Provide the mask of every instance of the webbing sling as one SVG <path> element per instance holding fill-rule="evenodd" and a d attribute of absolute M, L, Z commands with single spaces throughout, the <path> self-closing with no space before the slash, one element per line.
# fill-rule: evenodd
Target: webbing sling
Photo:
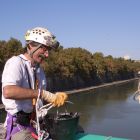
<path fill-rule="evenodd" d="M 35 120 L 36 114 L 35 109 L 36 99 L 34 98 L 32 99 L 33 111 L 31 117 L 32 120 Z M 34 81 L 35 89 L 38 89 L 38 82 L 37 78 L 36 69 L 33 69 L 34 73 Z M 28 69 L 26 64 L 23 64 L 25 67 L 26 72 L 27 74 L 28 80 L 29 88 L 32 89 L 30 78 Z M 24 58 L 23 60 L 23 58 L 19 56 L 21 59 L 22 63 L 23 63 Z"/>

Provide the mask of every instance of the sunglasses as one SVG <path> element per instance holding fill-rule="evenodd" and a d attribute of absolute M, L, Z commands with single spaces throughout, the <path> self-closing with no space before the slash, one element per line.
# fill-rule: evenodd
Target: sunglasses
<path fill-rule="evenodd" d="M 45 51 L 51 51 L 53 49 L 49 46 L 42 45 L 39 47 Z"/>

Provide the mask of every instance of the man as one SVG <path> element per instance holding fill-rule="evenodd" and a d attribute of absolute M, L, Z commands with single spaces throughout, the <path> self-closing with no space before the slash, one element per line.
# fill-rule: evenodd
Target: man
<path fill-rule="evenodd" d="M 37 99 L 38 95 L 38 87 L 41 91 L 41 99 L 48 102 L 53 104 L 53 105 L 58 107 L 62 105 L 63 105 L 67 98 L 67 94 L 63 92 L 58 92 L 55 94 L 45 90 L 46 88 L 46 80 L 44 72 L 40 65 L 43 62 L 44 58 L 47 58 L 50 49 L 55 49 L 59 44 L 56 40 L 54 36 L 46 29 L 40 27 L 36 27 L 36 28 L 26 32 L 25 38 L 27 46 L 27 50 L 25 53 L 18 56 L 14 56 L 11 58 L 6 62 L 2 76 L 2 100 L 4 105 L 7 112 L 7 116 L 5 124 L 6 124 L 7 128 L 7 133 L 6 140 L 12 140 L 16 139 L 23 140 L 28 139 L 32 140 L 33 139 L 31 135 L 31 133 L 33 130 L 30 124 L 30 121 L 33 117 L 32 113 L 34 109 L 35 103 L 35 99 Z"/>

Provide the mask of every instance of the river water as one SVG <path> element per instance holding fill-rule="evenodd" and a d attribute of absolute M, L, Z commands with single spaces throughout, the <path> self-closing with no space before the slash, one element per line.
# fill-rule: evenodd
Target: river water
<path fill-rule="evenodd" d="M 70 95 L 70 100 L 75 104 L 71 105 L 71 104 L 67 105 L 67 111 L 71 112 L 76 112 L 80 113 L 80 124 L 84 129 L 85 132 L 90 133 L 108 136 L 119 137 L 127 138 L 135 140 L 140 140 L 140 131 L 139 133 L 140 127 L 140 104 L 137 103 L 139 102 L 134 101 L 133 98 L 134 93 L 137 89 L 138 81 L 131 81 L 131 82 L 120 84 L 122 85 L 115 85 L 98 89 L 95 89 L 89 92 L 80 93 Z M 1 110 L 0 115 L 0 122 L 4 121 L 5 114 Z M 64 109 L 60 109 L 60 111 L 62 110 Z"/>

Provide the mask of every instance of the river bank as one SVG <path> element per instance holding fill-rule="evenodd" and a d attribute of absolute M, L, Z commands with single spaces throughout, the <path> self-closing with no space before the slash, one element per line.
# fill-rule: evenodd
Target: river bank
<path fill-rule="evenodd" d="M 99 88 L 101 88 L 109 86 L 116 85 L 129 82 L 134 80 L 138 80 L 140 78 L 134 78 L 132 79 L 124 80 L 112 82 L 110 83 L 105 83 L 101 85 L 97 86 L 93 86 L 85 88 L 80 89 L 76 89 L 68 91 L 64 91 L 69 94 L 73 94 L 83 92 L 85 92 Z M 0 104 L 0 109 L 4 109 L 4 105 L 2 104 Z"/>
<path fill-rule="evenodd" d="M 69 94 L 73 94 L 81 92 L 85 92 L 99 88 L 101 88 L 109 86 L 116 85 L 129 82 L 132 81 L 140 79 L 138 78 L 133 78 L 131 79 L 125 80 L 110 82 L 112 83 L 105 83 L 101 85 L 88 87 L 87 88 L 79 89 L 72 90 L 68 91 L 65 91 Z"/>

